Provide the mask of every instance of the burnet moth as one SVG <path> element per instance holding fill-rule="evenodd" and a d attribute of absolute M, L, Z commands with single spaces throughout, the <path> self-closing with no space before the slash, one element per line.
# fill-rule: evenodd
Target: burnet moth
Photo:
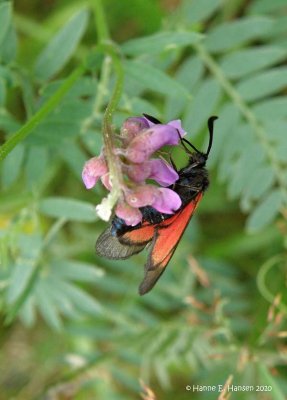
<path fill-rule="evenodd" d="M 180 196 L 182 203 L 181 207 L 173 214 L 165 214 L 161 213 L 150 206 L 142 207 L 140 210 L 143 216 L 142 222 L 135 226 L 129 226 L 121 219 L 115 216 L 110 225 L 99 237 L 96 243 L 96 253 L 100 256 L 110 259 L 125 259 L 142 251 L 145 247 L 149 247 L 149 253 L 147 261 L 145 265 L 145 275 L 143 280 L 139 287 L 139 293 L 142 295 L 150 291 L 163 273 L 174 253 L 181 238 L 203 195 L 209 184 L 208 173 L 205 167 L 213 142 L 213 130 L 214 122 L 218 118 L 214 115 L 208 119 L 209 141 L 207 151 L 204 153 L 198 150 L 190 142 L 181 137 L 181 144 L 190 157 L 187 166 L 178 171 L 179 179 L 169 187 Z M 147 119 L 156 124 L 161 123 L 157 119 L 151 116 L 144 114 Z M 191 152 L 187 146 L 193 150 Z"/>

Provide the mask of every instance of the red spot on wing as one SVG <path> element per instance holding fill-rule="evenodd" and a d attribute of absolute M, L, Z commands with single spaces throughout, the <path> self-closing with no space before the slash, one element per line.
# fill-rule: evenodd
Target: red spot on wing
<path fill-rule="evenodd" d="M 165 221 L 170 223 L 166 224 L 160 225 L 158 231 L 158 237 L 154 244 L 151 254 L 151 263 L 153 266 L 159 264 L 164 264 L 166 265 L 170 258 L 169 254 L 174 252 L 178 243 L 184 232 L 193 214 L 200 199 L 197 197 L 184 208 L 180 212 L 174 216 L 172 222 L 170 219 Z"/>
<path fill-rule="evenodd" d="M 149 291 L 154 285 L 164 271 L 174 252 L 196 208 L 202 197 L 203 193 L 201 191 L 195 199 L 188 204 L 181 210 L 172 217 L 164 221 L 156 227 L 156 232 L 154 238 L 153 243 L 146 266 L 146 272 L 145 277 L 140 287 L 140 293 L 143 294 Z"/>
<path fill-rule="evenodd" d="M 137 245 L 146 244 L 152 240 L 154 236 L 155 232 L 155 225 L 153 225 L 145 221 L 142 225 L 125 233 L 119 237 L 119 241 L 124 244 L 128 244 Z"/>

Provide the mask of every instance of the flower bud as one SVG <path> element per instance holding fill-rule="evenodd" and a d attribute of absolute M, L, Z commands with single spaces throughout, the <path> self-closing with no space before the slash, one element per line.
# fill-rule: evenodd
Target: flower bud
<path fill-rule="evenodd" d="M 122 201 L 117 204 L 116 208 L 115 213 L 118 217 L 124 220 L 126 224 L 130 226 L 134 226 L 141 222 L 142 218 L 142 214 L 139 209 L 131 207 L 130 205 Z"/>
<path fill-rule="evenodd" d="M 149 124 L 146 118 L 142 117 L 133 117 L 126 120 L 125 120 L 121 128 L 121 138 L 123 139 L 123 143 L 124 145 L 128 145 L 133 138 L 137 136 L 140 132 L 149 128 Z"/>
<path fill-rule="evenodd" d="M 87 161 L 84 166 L 82 173 L 82 178 L 85 185 L 87 189 L 90 189 L 94 187 L 100 177 L 101 177 L 108 172 L 108 168 L 105 160 L 102 154 L 98 157 L 94 157 Z"/>

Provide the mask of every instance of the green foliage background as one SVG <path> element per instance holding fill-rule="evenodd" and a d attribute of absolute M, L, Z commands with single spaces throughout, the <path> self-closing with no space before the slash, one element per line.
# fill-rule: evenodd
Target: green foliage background
<path fill-rule="evenodd" d="M 2 325 L 0 336 L 0 399 L 138 399 L 217 399 L 221 394 L 186 390 L 186 385 L 224 385 L 228 378 L 235 385 L 264 385 L 272 391 L 231 393 L 231 399 L 284 399 L 287 393 L 286 370 L 286 322 L 287 300 L 286 292 L 287 106 L 286 90 L 287 84 L 287 6 L 285 0 L 222 1 L 216 0 L 157 1 L 145 0 L 103 0 L 104 11 L 102 15 L 99 0 L 73 1 L 34 1 L 0 2 L 0 140 L 1 175 L 0 221 L 1 257 L 0 284 Z M 99 153 L 102 144 L 101 133 L 103 114 L 115 82 L 115 71 L 104 47 L 100 53 L 96 46 L 106 33 L 107 26 L 117 47 L 125 74 L 124 90 L 114 120 L 115 127 L 119 127 L 125 118 L 145 112 L 165 121 L 180 117 L 191 141 L 199 148 L 205 148 L 207 139 L 206 120 L 212 114 L 218 115 L 213 149 L 208 163 L 212 184 L 184 236 L 168 269 L 153 291 L 144 297 L 138 297 L 137 287 L 142 277 L 146 253 L 125 261 L 111 262 L 94 256 L 94 243 L 105 224 L 97 219 L 94 208 L 105 193 L 100 185 L 88 193 L 81 182 L 81 168 L 87 159 Z M 186 157 L 181 151 L 174 155 L 177 165 L 184 165 Z"/>

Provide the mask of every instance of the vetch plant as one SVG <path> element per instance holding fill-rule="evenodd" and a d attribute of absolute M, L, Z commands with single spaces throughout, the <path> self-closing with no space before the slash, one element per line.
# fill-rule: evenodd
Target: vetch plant
<path fill-rule="evenodd" d="M 2 398 L 62 397 L 69 394 L 78 398 L 133 399 L 140 392 L 139 377 L 151 384 L 156 397 L 181 398 L 192 371 L 194 384 L 223 384 L 232 372 L 235 385 L 271 386 L 270 399 L 285 399 L 286 363 L 286 267 L 287 131 L 286 2 L 262 0 L 228 2 L 217 0 L 189 1 L 131 1 L 121 8 L 116 0 L 62 2 L 55 0 L 52 7 L 39 7 L 40 2 L 12 2 L 7 0 L 0 3 L 0 164 L 1 168 L 0 225 L 0 277 L 2 318 L 9 327 L 2 326 L 3 370 L 0 380 Z M 169 122 L 179 118 L 198 149 L 207 149 L 206 122 L 211 115 L 219 115 L 214 143 L 208 162 L 212 180 L 211 189 L 200 205 L 200 211 L 183 237 L 159 286 L 147 296 L 139 298 L 136 288 L 145 258 L 155 277 L 153 246 L 162 234 L 175 238 L 165 226 L 182 214 L 184 203 L 174 213 L 177 204 L 168 200 L 167 189 L 177 192 L 181 174 L 163 153 L 164 138 L 176 165 L 183 165 L 183 151 L 175 150 L 179 127 Z M 125 237 L 134 240 L 141 226 L 146 227 L 145 214 L 141 223 L 135 226 L 143 208 L 153 208 L 155 213 L 164 215 L 163 228 L 149 245 L 148 256 L 129 257 L 130 253 L 141 251 L 146 244 L 127 245 L 114 234 L 128 232 Z M 94 255 L 95 238 L 102 236 L 102 250 L 111 253 L 113 260 Z M 103 184 L 107 189 L 107 197 L 85 189 L 80 175 L 85 163 L 84 179 L 87 188 Z M 101 216 L 116 215 L 104 231 L 95 211 L 96 204 Z M 21 339 L 21 351 L 17 353 L 17 369 L 12 354 Z M 42 369 L 43 346 L 51 348 Z M 168 244 L 163 239 L 157 247 L 163 254 Z M 142 116 L 143 112 L 158 117 L 162 123 Z M 155 210 L 168 207 L 173 214 L 166 214 Z M 68 360 L 80 357 L 84 366 Z M 201 394 L 193 393 L 194 400 L 200 399 Z M 62 332 L 52 336 L 50 330 Z M 248 400 L 255 394 L 245 393 Z M 124 255 L 124 261 L 114 257 Z"/>

